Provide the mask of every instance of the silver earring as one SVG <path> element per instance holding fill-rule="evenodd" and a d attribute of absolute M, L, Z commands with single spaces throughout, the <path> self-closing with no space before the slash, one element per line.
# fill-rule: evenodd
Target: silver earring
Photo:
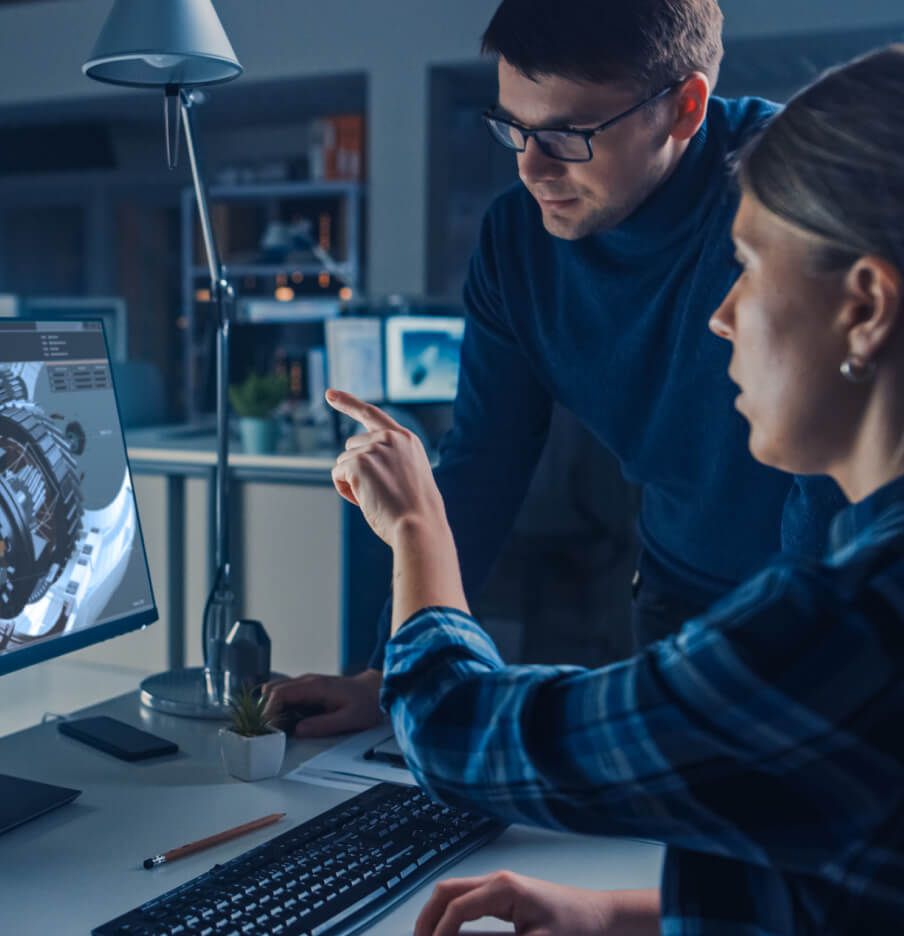
<path fill-rule="evenodd" d="M 852 353 L 843 362 L 840 367 L 840 371 L 843 377 L 850 382 L 856 384 L 864 383 L 870 381 L 875 376 L 877 368 L 875 361 L 870 360 L 865 362 L 860 361 Z"/>

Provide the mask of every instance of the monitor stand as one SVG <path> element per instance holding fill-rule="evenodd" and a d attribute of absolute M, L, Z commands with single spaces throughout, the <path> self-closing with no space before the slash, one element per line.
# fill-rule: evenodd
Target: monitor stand
<path fill-rule="evenodd" d="M 47 784 L 7 775 L 0 773 L 0 834 L 60 806 L 67 804 L 80 795 L 81 791 Z"/>

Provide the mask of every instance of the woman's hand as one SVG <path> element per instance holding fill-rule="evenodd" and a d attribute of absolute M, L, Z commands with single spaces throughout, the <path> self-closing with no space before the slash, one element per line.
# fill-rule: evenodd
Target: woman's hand
<path fill-rule="evenodd" d="M 659 891 L 590 891 L 554 884 L 504 871 L 480 877 L 445 880 L 437 885 L 418 918 L 414 936 L 456 936 L 464 923 L 486 917 L 494 917 L 513 923 L 517 936 L 638 936 L 659 934 Z"/>
<path fill-rule="evenodd" d="M 344 392 L 329 390 L 326 395 L 327 402 L 334 408 L 363 424 L 368 432 L 347 439 L 346 451 L 339 455 L 332 473 L 333 483 L 341 496 L 361 509 L 366 521 L 380 538 L 394 549 L 397 544 L 400 530 L 407 522 L 438 534 L 448 525 L 441 495 L 435 484 L 427 455 L 417 435 L 399 425 L 383 411 Z"/>
<path fill-rule="evenodd" d="M 393 634 L 413 614 L 427 606 L 451 607 L 467 612 L 468 608 L 462 585 L 454 539 L 447 521 L 442 497 L 434 481 L 429 460 L 418 438 L 379 409 L 343 392 L 328 390 L 326 396 L 327 402 L 336 409 L 362 423 L 368 432 L 349 439 L 332 472 L 333 483 L 341 496 L 361 509 L 365 519 L 377 535 L 392 548 L 394 557 L 393 578 L 393 604 L 391 630 Z"/>

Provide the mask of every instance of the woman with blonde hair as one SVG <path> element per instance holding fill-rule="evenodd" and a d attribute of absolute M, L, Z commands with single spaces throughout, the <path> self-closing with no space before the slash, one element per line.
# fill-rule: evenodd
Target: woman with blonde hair
<path fill-rule="evenodd" d="M 821 561 L 782 557 L 672 637 L 626 661 L 603 669 L 506 666 L 468 611 L 442 503 L 419 442 L 375 408 L 331 391 L 331 405 L 363 421 L 369 432 L 352 440 L 334 468 L 334 483 L 394 550 L 394 636 L 387 649 L 382 701 L 419 783 L 439 798 L 503 818 L 592 833 L 643 836 L 667 843 L 661 892 L 584 892 L 502 874 L 440 884 L 419 918 L 417 936 L 453 934 L 465 920 L 492 914 L 512 920 L 518 934 L 642 933 L 751 935 L 901 932 L 904 916 L 904 215 L 904 46 L 896 44 L 829 72 L 795 98 L 739 156 L 741 201 L 732 232 L 744 272 L 709 324 L 733 346 L 729 375 L 740 389 L 735 405 L 750 424 L 749 446 L 757 460 L 793 473 L 831 475 L 851 502 L 835 521 L 832 551 Z"/>

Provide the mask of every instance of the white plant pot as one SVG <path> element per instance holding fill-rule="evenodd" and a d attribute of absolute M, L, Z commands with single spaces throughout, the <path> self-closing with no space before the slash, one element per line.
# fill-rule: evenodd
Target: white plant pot
<path fill-rule="evenodd" d="M 277 730 L 267 734 L 253 737 L 246 737 L 238 734 L 227 728 L 220 728 L 221 757 L 228 773 L 244 781 L 253 781 L 275 776 L 279 773 L 285 753 L 286 737 L 284 732 Z"/>

